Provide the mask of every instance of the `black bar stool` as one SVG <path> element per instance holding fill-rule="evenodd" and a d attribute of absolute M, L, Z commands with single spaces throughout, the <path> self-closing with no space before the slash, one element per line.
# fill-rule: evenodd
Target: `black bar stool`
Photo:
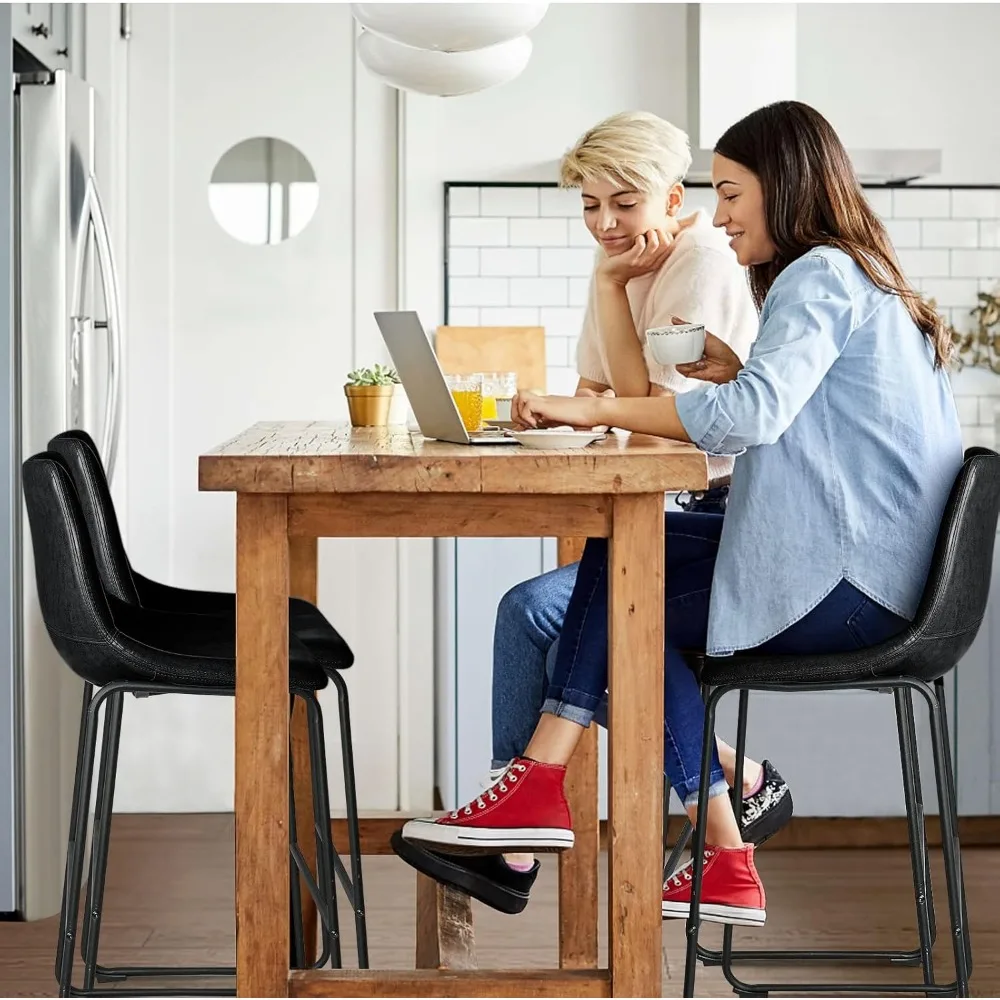
<path fill-rule="evenodd" d="M 900 984 L 747 983 L 734 974 L 731 963 L 754 953 L 732 951 L 732 925 L 725 926 L 721 962 L 725 976 L 737 995 L 758 997 L 777 992 L 805 995 L 825 992 L 873 994 L 922 993 L 927 996 L 968 996 L 972 959 L 958 829 L 954 771 L 950 756 L 943 677 L 955 667 L 975 638 L 986 610 L 1000 503 L 1000 456 L 989 449 L 968 449 L 945 510 L 923 596 L 914 621 L 903 633 L 875 647 L 844 654 L 807 656 L 742 655 L 704 660 L 700 680 L 710 691 L 706 703 L 699 809 L 708 799 L 709 774 L 716 709 L 721 698 L 730 691 L 740 692 L 735 789 L 740 789 L 750 691 L 804 692 L 846 690 L 892 691 L 895 701 L 910 838 L 923 981 Z M 935 979 L 931 954 L 934 932 L 913 715 L 912 694 L 922 696 L 929 711 L 956 979 L 943 985 Z M 684 996 L 693 997 L 699 950 L 699 903 L 704 864 L 705 825 L 698 824 L 693 835 L 693 898 L 688 920 Z M 734 795 L 738 821 L 741 796 Z M 809 952 L 794 957 L 809 960 Z"/>
<path fill-rule="evenodd" d="M 21 472 L 31 532 L 40 605 L 47 632 L 64 661 L 85 683 L 56 964 L 60 995 L 107 995 L 94 987 L 99 982 L 118 982 L 133 977 L 234 975 L 232 967 L 184 968 L 143 967 L 106 969 L 96 963 L 124 693 L 140 696 L 172 693 L 232 696 L 235 680 L 235 630 L 228 618 L 149 610 L 123 602 L 103 589 L 77 495 L 65 463 L 59 455 L 49 452 L 27 459 Z M 325 764 L 322 748 L 322 717 L 315 693 L 327 685 L 327 676 L 302 642 L 290 635 L 290 694 L 303 699 L 308 709 L 311 757 L 314 779 L 314 824 L 317 834 L 318 882 L 303 872 L 324 922 L 324 961 L 340 961 Z M 84 982 L 81 990 L 72 981 L 99 713 L 103 705 L 105 712 L 90 872 L 82 939 Z M 129 995 L 233 995 L 234 989 L 128 990 Z M 291 914 L 294 955 L 302 955 L 302 932 L 297 912 Z M 303 860 L 296 843 L 292 853 L 296 871 Z M 290 864 L 290 884 L 297 887 L 299 881 Z M 294 828 L 294 807 L 290 802 L 290 819 Z"/>
<path fill-rule="evenodd" d="M 916 733 L 911 699 L 896 699 L 896 716 L 908 826 L 908 838 L 919 928 L 924 898 L 921 887 L 926 891 L 927 916 L 931 946 L 937 938 L 932 886 L 929 876 L 929 858 L 924 820 L 924 809 L 918 759 L 916 751 Z M 857 949 L 752 949 L 732 952 L 731 961 L 766 963 L 800 962 L 811 963 L 833 962 L 851 964 L 855 963 L 884 962 L 905 966 L 920 966 L 926 959 L 924 950 L 919 943 L 912 949 L 861 948 Z M 665 777 L 664 786 L 664 881 L 677 870 L 693 833 L 692 824 L 686 820 L 677 841 L 671 845 L 667 839 L 667 802 L 671 786 Z M 722 951 L 709 949 L 698 944 L 698 957 L 705 966 L 720 966 L 723 959 Z M 696 676 L 701 677 L 705 656 L 701 654 L 689 653 L 686 658 Z M 742 795 L 737 802 L 735 790 L 730 790 L 730 797 L 741 829 Z M 707 685 L 702 684 L 702 696 L 706 701 L 712 691 Z M 907 769 L 911 761 L 913 770 L 912 784 Z M 922 883 L 918 878 L 920 871 L 924 873 Z"/>
<path fill-rule="evenodd" d="M 166 585 L 144 576 L 131 565 L 122 537 L 107 478 L 96 444 L 84 430 L 74 429 L 59 434 L 49 442 L 49 449 L 60 454 L 67 464 L 76 489 L 105 591 L 126 603 L 152 610 L 189 614 L 222 616 L 235 631 L 235 594 L 192 590 Z M 333 852 L 333 866 L 354 915 L 359 968 L 369 966 L 355 775 L 348 691 L 341 672 L 354 665 L 354 655 L 348 644 L 313 604 L 297 598 L 289 599 L 289 624 L 291 633 L 302 643 L 332 682 L 337 692 L 342 764 L 351 872 L 346 870 L 338 852 Z M 299 892 L 295 882 L 293 892 Z"/>

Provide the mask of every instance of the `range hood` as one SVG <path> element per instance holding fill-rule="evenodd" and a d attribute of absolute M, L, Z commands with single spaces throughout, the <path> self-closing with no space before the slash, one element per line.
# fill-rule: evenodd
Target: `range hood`
<path fill-rule="evenodd" d="M 691 141 L 693 162 L 687 180 L 705 182 L 711 179 L 712 147 L 727 127 L 755 109 L 772 102 L 797 98 L 797 3 L 691 3 L 687 5 L 687 58 L 688 130 Z M 931 149 L 848 149 L 858 180 L 868 184 L 903 184 L 941 172 L 942 151 Z M 738 52 L 752 55 L 752 65 L 748 66 L 745 58 L 733 60 L 734 39 L 739 39 Z"/>

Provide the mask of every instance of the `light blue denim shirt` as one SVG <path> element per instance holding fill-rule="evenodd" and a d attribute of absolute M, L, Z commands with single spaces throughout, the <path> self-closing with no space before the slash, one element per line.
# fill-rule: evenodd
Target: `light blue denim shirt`
<path fill-rule="evenodd" d="M 738 378 L 724 385 L 706 384 L 676 397 L 678 415 L 693 442 L 708 453 L 737 455 L 713 580 L 708 631 L 708 653 L 721 656 L 762 644 L 813 610 L 843 578 L 887 609 L 912 621 L 922 594 L 942 513 L 963 458 L 960 429 L 948 375 L 933 366 L 933 349 L 910 318 L 900 298 L 878 289 L 844 251 L 822 246 L 784 268 L 762 305 L 760 333 Z"/>

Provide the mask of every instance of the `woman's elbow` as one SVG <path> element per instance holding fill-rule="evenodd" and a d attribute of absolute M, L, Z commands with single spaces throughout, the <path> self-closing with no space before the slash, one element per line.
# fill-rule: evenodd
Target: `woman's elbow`
<path fill-rule="evenodd" d="M 787 427 L 775 422 L 756 422 L 751 425 L 738 430 L 734 428 L 727 437 L 725 450 L 719 454 L 738 454 L 747 449 L 755 447 L 775 444 L 779 441 Z"/>

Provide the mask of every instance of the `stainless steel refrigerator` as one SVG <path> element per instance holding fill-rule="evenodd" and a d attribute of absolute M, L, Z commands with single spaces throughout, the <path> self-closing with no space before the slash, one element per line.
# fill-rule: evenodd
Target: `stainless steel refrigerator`
<path fill-rule="evenodd" d="M 0 655 L 0 732 L 4 737 L 0 755 L 0 910 L 32 919 L 55 913 L 59 906 L 83 687 L 56 654 L 43 625 L 38 606 L 30 536 L 21 495 L 20 464 L 26 456 L 45 449 L 50 437 L 68 428 L 85 428 L 99 444 L 107 468 L 113 476 L 121 414 L 121 311 L 117 277 L 95 164 L 96 93 L 91 86 L 63 71 L 14 76 L 12 183 L 11 351 L 0 363 L 8 364 L 11 467 L 1 470 L 10 499 L 10 549 L 6 572 L 0 578 L 3 635 L 9 638 L 10 656 Z"/>

